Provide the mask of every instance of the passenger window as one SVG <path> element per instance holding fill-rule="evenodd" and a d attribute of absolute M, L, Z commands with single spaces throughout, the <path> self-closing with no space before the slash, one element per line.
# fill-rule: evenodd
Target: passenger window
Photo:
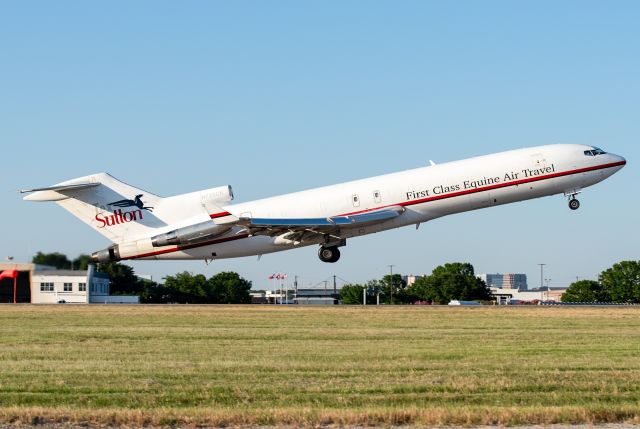
<path fill-rule="evenodd" d="M 352 200 L 354 208 L 355 207 L 359 207 L 360 204 L 359 197 L 357 194 L 353 194 L 355 195 L 352 195 Z"/>
<path fill-rule="evenodd" d="M 374 200 L 376 203 L 380 203 L 381 201 L 381 196 L 380 191 L 374 191 L 373 196 L 374 196 Z"/>

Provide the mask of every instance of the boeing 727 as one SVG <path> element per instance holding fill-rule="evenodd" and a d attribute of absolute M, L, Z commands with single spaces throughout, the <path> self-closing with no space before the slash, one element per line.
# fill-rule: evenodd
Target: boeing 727
<path fill-rule="evenodd" d="M 319 245 L 318 256 L 324 262 L 336 262 L 340 257 L 339 248 L 355 237 L 401 227 L 420 224 L 447 215 L 558 194 L 566 195 L 570 209 L 575 210 L 581 205 L 576 197 L 583 189 L 602 181 L 620 170 L 626 163 L 625 159 L 592 146 L 568 144 L 558 144 L 514 150 L 430 166 L 238 204 L 230 204 L 234 197 L 230 185 L 164 198 L 126 184 L 103 172 L 70 180 L 48 187 L 21 191 L 29 201 L 54 201 L 112 241 L 112 245 L 91 255 L 95 262 L 161 259 L 220 259 L 264 254 L 310 245 Z"/>

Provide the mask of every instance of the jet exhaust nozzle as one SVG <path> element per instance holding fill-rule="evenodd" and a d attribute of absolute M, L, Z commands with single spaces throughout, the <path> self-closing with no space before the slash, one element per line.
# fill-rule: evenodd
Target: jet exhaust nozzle
<path fill-rule="evenodd" d="M 92 253 L 91 258 L 93 262 L 100 263 L 116 262 L 121 260 L 119 249 L 119 245 L 115 245 L 108 248 Z"/>
<path fill-rule="evenodd" d="M 220 225 L 216 224 L 212 221 L 206 221 L 201 223 L 181 228 L 165 233 L 157 235 L 151 238 L 152 247 L 159 247 L 173 245 L 186 245 L 209 240 L 219 236 L 230 230 L 231 226 Z"/>

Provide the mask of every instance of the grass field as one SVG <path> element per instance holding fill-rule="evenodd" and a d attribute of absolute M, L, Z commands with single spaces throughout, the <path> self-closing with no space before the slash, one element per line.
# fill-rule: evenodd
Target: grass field
<path fill-rule="evenodd" d="M 0 422 L 36 423 L 45 421 L 129 425 L 251 425 L 288 424 L 297 425 L 486 424 L 640 422 L 640 308 L 512 308 L 346 307 L 312 308 L 259 306 L 20 306 L 0 305 Z"/>

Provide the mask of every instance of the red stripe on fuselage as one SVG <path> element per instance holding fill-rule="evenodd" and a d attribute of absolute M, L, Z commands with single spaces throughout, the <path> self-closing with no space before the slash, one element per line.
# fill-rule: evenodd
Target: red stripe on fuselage
<path fill-rule="evenodd" d="M 174 248 L 165 249 L 153 252 L 148 253 L 125 258 L 123 260 L 137 259 L 155 256 L 162 254 L 170 253 L 187 250 L 195 248 L 202 247 L 246 238 L 250 235 L 246 234 L 240 234 L 235 236 L 213 240 L 208 241 L 185 246 L 178 246 Z"/>
<path fill-rule="evenodd" d="M 619 162 L 600 165 L 561 172 L 540 176 L 492 185 L 480 188 L 472 189 L 431 197 L 382 206 L 374 208 L 342 214 L 337 216 L 345 216 L 369 212 L 395 206 L 402 206 L 406 207 L 427 202 L 451 198 L 486 191 L 529 183 L 586 172 L 626 165 L 626 161 Z M 137 259 L 201 247 L 247 238 L 250 234 L 240 234 L 240 235 L 204 242 L 186 246 L 180 246 L 172 248 L 135 256 L 123 259 Z M 211 219 L 228 216 L 232 214 L 228 212 L 222 212 L 214 214 L 209 214 Z"/>
<path fill-rule="evenodd" d="M 513 186 L 529 183 L 586 172 L 626 165 L 626 160 L 620 162 L 612 163 L 589 167 L 579 169 L 539 176 L 508 182 L 472 189 L 446 194 L 398 203 L 342 214 L 338 216 L 345 216 L 359 214 L 379 210 L 390 207 L 399 206 L 406 207 L 427 202 L 451 198 L 486 191 Z"/>

